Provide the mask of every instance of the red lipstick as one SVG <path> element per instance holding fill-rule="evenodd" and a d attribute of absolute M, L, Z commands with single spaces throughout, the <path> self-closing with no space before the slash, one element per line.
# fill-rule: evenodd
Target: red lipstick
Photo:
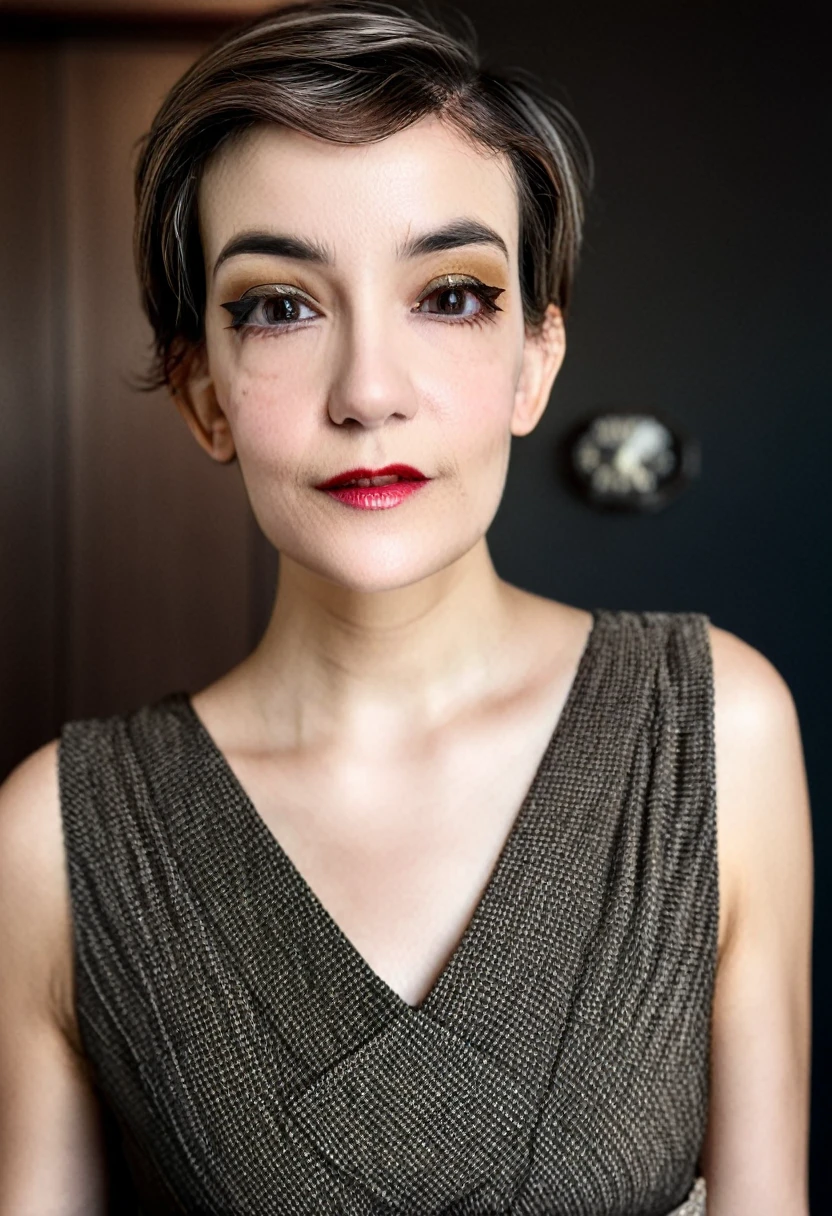
<path fill-rule="evenodd" d="M 416 468 L 402 464 L 392 464 L 376 470 L 361 468 L 348 470 L 315 487 L 353 508 L 365 510 L 387 509 L 398 505 L 430 480 Z"/>

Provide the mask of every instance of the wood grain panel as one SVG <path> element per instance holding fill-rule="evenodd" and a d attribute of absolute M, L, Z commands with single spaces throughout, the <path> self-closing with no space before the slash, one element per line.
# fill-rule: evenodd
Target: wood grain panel
<path fill-rule="evenodd" d="M 153 14 L 177 18 L 183 16 L 206 17 L 244 17 L 276 6 L 265 0 L 0 0 L 0 13 L 7 11 L 58 14 L 69 18 L 91 14 L 110 14 L 120 17 L 126 14 Z"/>
<path fill-rule="evenodd" d="M 59 598 L 56 539 L 57 441 L 61 423 L 61 401 L 54 375 L 56 337 L 51 304 L 56 290 L 53 203 L 56 171 L 56 151 L 50 119 L 53 58 L 46 49 L 0 50 L 0 319 L 0 638 L 0 779 L 28 752 L 54 735 L 59 714 L 59 667 L 57 651 Z"/>
<path fill-rule="evenodd" d="M 151 334 L 140 312 L 131 252 L 132 172 L 135 139 L 146 129 L 165 91 L 191 61 L 198 48 L 78 42 L 66 45 L 63 82 L 67 175 L 66 203 L 68 368 L 69 695 L 66 708 L 70 717 L 121 710 L 182 686 L 194 690 L 240 660 L 250 645 L 252 616 L 250 589 L 254 526 L 237 466 L 217 466 L 197 447 L 166 394 L 140 394 L 129 388 L 129 376 L 144 366 Z"/>

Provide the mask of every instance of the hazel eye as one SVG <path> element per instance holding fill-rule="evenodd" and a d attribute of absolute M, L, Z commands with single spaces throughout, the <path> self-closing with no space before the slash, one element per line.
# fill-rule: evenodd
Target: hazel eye
<path fill-rule="evenodd" d="M 425 314 L 463 320 L 485 319 L 489 315 L 502 310 L 494 302 L 504 289 L 490 286 L 475 280 L 457 281 L 446 279 L 439 284 L 430 286 L 413 311 Z"/>
<path fill-rule="evenodd" d="M 258 328 L 283 328 L 302 321 L 313 319 L 319 314 L 300 296 L 287 292 L 270 291 L 221 304 L 233 317 L 231 328 L 241 328 L 247 326 Z"/>
<path fill-rule="evenodd" d="M 467 315 L 478 312 L 483 305 L 470 289 L 456 286 L 449 286 L 434 291 L 421 302 L 419 308 L 419 312 L 428 312 L 435 311 L 444 315 Z M 435 310 L 427 305 L 435 302 Z"/>
<path fill-rule="evenodd" d="M 315 315 L 313 311 L 298 298 L 284 295 L 276 295 L 260 301 L 259 308 L 265 324 L 277 324 L 303 320 Z"/>

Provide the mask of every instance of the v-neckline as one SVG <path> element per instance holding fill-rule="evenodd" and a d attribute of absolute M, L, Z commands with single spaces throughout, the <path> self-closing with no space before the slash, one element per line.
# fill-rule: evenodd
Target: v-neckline
<path fill-rule="evenodd" d="M 456 945 L 425 995 L 417 1004 L 411 1005 L 375 970 L 333 917 L 267 824 L 194 707 L 187 690 L 174 694 L 171 699 L 180 703 L 193 726 L 197 737 L 212 760 L 214 773 L 222 779 L 225 789 L 219 792 L 223 807 L 233 806 L 245 819 L 256 847 L 261 848 L 266 865 L 276 862 L 291 878 L 312 920 L 332 938 L 333 946 L 352 967 L 401 1014 L 415 1014 L 428 1011 L 463 963 L 473 937 L 496 896 L 504 872 L 519 849 L 537 803 L 537 795 L 554 761 L 554 755 L 576 710 L 599 635 L 602 610 L 590 609 L 592 620 L 567 694 L 534 774 L 472 913 Z"/>

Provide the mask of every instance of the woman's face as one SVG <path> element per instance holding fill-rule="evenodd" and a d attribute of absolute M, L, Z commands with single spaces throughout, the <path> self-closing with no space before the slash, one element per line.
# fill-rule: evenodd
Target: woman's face
<path fill-rule="evenodd" d="M 188 383 L 184 409 L 199 419 L 205 445 L 221 460 L 236 452 L 255 517 L 274 546 L 306 568 L 344 587 L 371 592 L 410 585 L 452 564 L 483 538 L 497 510 L 506 477 L 511 437 L 535 426 L 562 356 L 562 324 L 554 308 L 542 336 L 525 336 L 517 260 L 519 216 L 516 190 L 507 160 L 478 151 L 437 119 L 427 119 L 377 143 L 343 146 L 264 124 L 215 155 L 202 178 L 198 202 L 207 280 L 206 367 Z M 426 479 L 398 490 L 358 488 L 337 495 L 320 485 L 352 470 L 376 471 L 392 465 L 408 465 Z"/>

